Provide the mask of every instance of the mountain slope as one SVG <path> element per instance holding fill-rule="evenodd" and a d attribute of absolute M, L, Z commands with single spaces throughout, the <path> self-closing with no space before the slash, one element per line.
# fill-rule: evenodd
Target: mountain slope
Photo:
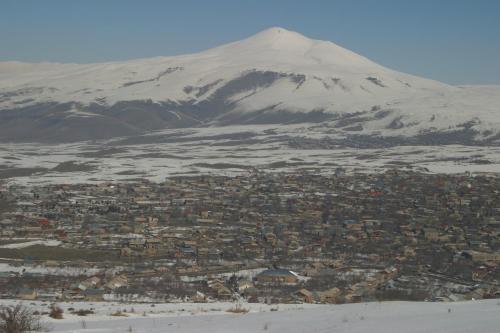
<path fill-rule="evenodd" d="M 0 62 L 0 141 L 72 141 L 134 135 L 157 129 L 222 124 L 259 123 L 322 122 L 344 134 L 416 137 L 428 133 L 470 130 L 474 140 L 494 140 L 500 129 L 499 113 L 500 87 L 456 87 L 390 70 L 330 42 L 309 39 L 297 33 L 280 28 L 271 28 L 246 39 L 211 49 L 197 54 L 85 65 L 69 64 Z"/>

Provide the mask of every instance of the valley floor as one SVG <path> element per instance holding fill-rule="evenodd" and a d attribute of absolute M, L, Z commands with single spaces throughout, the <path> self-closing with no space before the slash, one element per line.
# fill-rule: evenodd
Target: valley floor
<path fill-rule="evenodd" d="M 418 145 L 402 142 L 398 143 L 370 138 L 358 139 L 351 141 L 329 132 L 329 127 L 301 125 L 261 125 L 178 129 L 154 132 L 143 136 L 95 142 L 83 142 L 68 144 L 0 144 L 0 180 L 7 180 L 22 184 L 96 183 L 107 181 L 123 181 L 139 179 L 147 179 L 157 182 L 164 181 L 166 177 L 206 174 L 233 175 L 245 173 L 256 169 L 269 172 L 295 172 L 307 170 L 328 174 L 341 167 L 348 172 L 380 172 L 394 168 L 436 173 L 500 172 L 500 147 L 456 145 Z"/>

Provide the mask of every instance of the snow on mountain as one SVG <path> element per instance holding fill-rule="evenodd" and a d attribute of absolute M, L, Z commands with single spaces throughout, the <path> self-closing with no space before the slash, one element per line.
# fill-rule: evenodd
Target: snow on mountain
<path fill-rule="evenodd" d="M 471 86 L 456 87 L 390 70 L 331 42 L 314 40 L 282 28 L 270 28 L 246 39 L 228 44 L 195 54 L 94 64 L 72 64 L 0 62 L 0 111 L 0 119 L 8 128 L 0 140 L 35 140 L 40 139 L 73 140 L 105 137 L 95 131 L 85 130 L 90 126 L 101 128 L 113 127 L 106 137 L 140 134 L 155 129 L 220 124 L 314 122 L 322 122 L 347 134 L 395 136 L 416 136 L 439 131 L 471 131 L 476 139 L 494 139 L 500 128 L 500 87 L 494 86 L 481 87 Z M 22 126 L 30 131 L 8 131 L 15 126 Z"/>

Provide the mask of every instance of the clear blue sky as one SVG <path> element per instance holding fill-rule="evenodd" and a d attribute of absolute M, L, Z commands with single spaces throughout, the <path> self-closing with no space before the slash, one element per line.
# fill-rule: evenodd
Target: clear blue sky
<path fill-rule="evenodd" d="M 162 1 L 148 0 L 0 0 L 0 60 L 76 62 L 83 63 L 180 54 L 194 52 L 246 37 L 271 26 L 280 26 L 314 38 L 329 40 L 363 55 L 381 64 L 394 69 L 455 84 L 500 84 L 500 0 L 253 0 L 166 0 Z"/>

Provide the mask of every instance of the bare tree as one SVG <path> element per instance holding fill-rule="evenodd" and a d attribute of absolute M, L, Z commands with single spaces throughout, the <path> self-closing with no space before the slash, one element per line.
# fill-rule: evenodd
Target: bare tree
<path fill-rule="evenodd" d="M 40 321 L 40 317 L 34 314 L 30 309 L 20 303 L 15 306 L 7 307 L 6 306 L 0 307 L 0 333 L 18 333 L 33 332 L 42 331 L 43 327 Z"/>

